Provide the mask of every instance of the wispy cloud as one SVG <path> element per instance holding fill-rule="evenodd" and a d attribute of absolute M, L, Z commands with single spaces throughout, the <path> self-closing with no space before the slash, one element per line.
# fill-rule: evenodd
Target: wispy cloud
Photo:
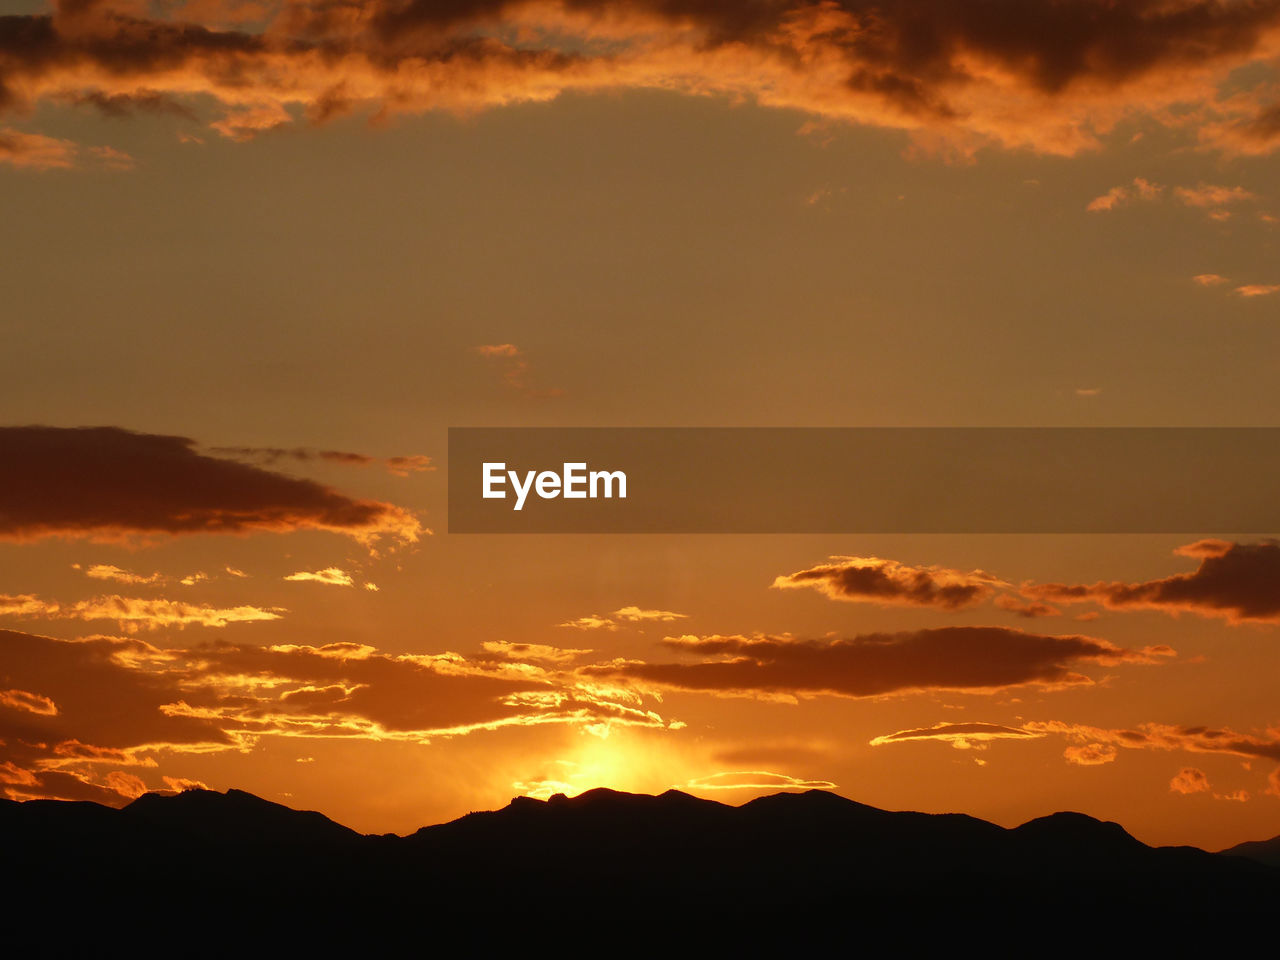
<path fill-rule="evenodd" d="M 287 581 L 302 582 L 313 582 L 327 585 L 340 586 L 352 586 L 354 582 L 350 574 L 337 567 L 330 567 L 316 571 L 301 571 L 286 575 L 283 579 Z"/>
<path fill-rule="evenodd" d="M 541 388 L 534 385 L 529 361 L 518 347 L 509 343 L 482 345 L 475 348 L 476 352 L 487 360 L 498 365 L 503 381 L 509 389 L 529 399 L 552 399 L 564 396 L 565 391 L 558 388 Z"/>

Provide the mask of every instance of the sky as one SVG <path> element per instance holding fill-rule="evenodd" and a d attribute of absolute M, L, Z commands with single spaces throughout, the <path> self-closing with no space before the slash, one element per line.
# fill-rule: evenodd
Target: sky
<path fill-rule="evenodd" d="M 966 812 L 1008 825 L 1063 808 L 1119 821 L 1143 841 L 1219 847 L 1280 833 L 1279 546 L 1270 538 L 1191 529 L 1182 536 L 517 536 L 448 534 L 446 428 L 456 426 L 1276 426 L 1280 400 L 1280 203 L 1274 172 L 1280 137 L 1280 1 L 841 2 L 257 0 L 0 2 L 0 337 L 0 787 L 10 798 L 57 797 L 123 804 L 146 790 L 241 788 L 372 832 L 405 832 L 523 795 L 674 788 L 733 803 L 782 789 L 824 788 L 884 808 Z"/>

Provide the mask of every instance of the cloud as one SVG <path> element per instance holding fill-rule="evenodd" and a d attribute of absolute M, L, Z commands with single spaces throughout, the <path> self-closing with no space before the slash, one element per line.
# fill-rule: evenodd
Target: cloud
<path fill-rule="evenodd" d="M 835 600 L 873 603 L 883 605 L 931 606 L 947 610 L 955 610 L 974 605 L 989 597 L 1002 582 L 979 569 L 968 573 L 937 567 L 915 567 L 876 557 L 837 556 L 830 558 L 831 562 L 775 578 L 773 588 L 812 588 Z"/>
<path fill-rule="evenodd" d="M 622 660 L 579 668 L 584 675 L 610 676 L 644 684 L 727 696 L 787 700 L 824 695 L 856 698 L 934 690 L 947 690 L 985 693 L 1026 684 L 1050 689 L 1093 682 L 1073 669 L 1080 664 L 1154 663 L 1157 657 L 1171 654 L 1168 648 L 1128 649 L 1086 636 L 1045 636 L 1002 627 L 945 627 L 900 633 L 873 633 L 846 639 L 800 640 L 787 636 L 686 636 L 665 638 L 664 644 L 680 652 L 703 658 L 695 662 L 652 663 L 635 660 Z"/>
<path fill-rule="evenodd" d="M 1062 736 L 1076 744 L 1099 748 L 1102 744 L 1113 748 L 1223 754 L 1241 757 L 1266 759 L 1280 762 L 1280 737 L 1273 731 L 1264 736 L 1241 733 L 1228 728 L 1150 723 L 1139 724 L 1136 728 L 1106 728 L 1056 721 L 1034 721 L 1023 724 L 1025 729 L 1041 734 Z"/>
<path fill-rule="evenodd" d="M 305 447 L 284 448 L 280 447 L 213 447 L 209 451 L 216 455 L 273 466 L 283 460 L 304 463 L 318 462 L 357 467 L 381 466 L 394 476 L 407 477 L 413 473 L 435 471 L 431 458 L 423 455 L 405 455 L 382 458 L 349 451 L 321 450 Z"/>
<path fill-rule="evenodd" d="M 287 581 L 314 582 L 327 585 L 344 586 L 353 586 L 353 579 L 349 574 L 337 567 L 332 567 L 312 572 L 300 571 L 286 576 L 282 579 Z"/>
<path fill-rule="evenodd" d="M 1223 755 L 1280 762 L 1280 730 L 1269 730 L 1263 735 L 1244 733 L 1225 727 L 1195 726 L 1147 722 L 1132 728 L 1110 728 L 1060 721 L 1026 721 L 1015 727 L 984 722 L 954 723 L 944 722 L 933 726 L 904 730 L 874 738 L 870 744 L 878 746 L 904 742 L 933 740 L 950 743 L 960 749 L 974 747 L 983 748 L 996 741 L 1026 742 L 1057 736 L 1068 741 L 1062 755 L 1067 763 L 1078 766 L 1096 766 L 1115 762 L 1121 750 L 1145 750 Z M 1208 791 L 1209 785 L 1202 772 L 1187 768 L 1175 777 L 1171 789 L 1185 793 L 1193 790 L 1179 790 L 1178 782 L 1184 785 L 1200 782 L 1192 774 L 1198 774 L 1204 785 L 1193 789 Z M 1280 797 L 1280 767 L 1271 773 L 1268 781 L 1276 795 Z M 1249 799 L 1243 790 L 1228 794 L 1213 794 L 1216 799 L 1233 800 Z"/>
<path fill-rule="evenodd" d="M 1178 186 L 1173 188 L 1172 195 L 1184 205 L 1207 210 L 1210 218 L 1224 220 L 1230 217 L 1230 212 L 1224 208 L 1230 205 L 1259 199 L 1257 195 L 1243 187 L 1218 185 L 1201 182 L 1193 186 Z M 1165 188 L 1161 185 L 1137 176 L 1131 183 L 1115 187 L 1090 201 L 1085 208 L 1091 212 L 1108 212 L 1136 201 L 1157 201 L 1165 195 Z M 1204 276 L 1204 282 L 1197 276 L 1196 281 L 1210 283 L 1221 281 L 1211 274 Z"/>
<path fill-rule="evenodd" d="M 115 171 L 126 171 L 134 169 L 137 164 L 135 159 L 129 154 L 109 146 L 103 145 L 88 147 L 88 154 L 96 164 L 108 170 Z"/>
<path fill-rule="evenodd" d="M 1229 282 L 1228 278 L 1217 274 L 1209 273 L 1194 276 L 1193 281 L 1197 284 L 1205 287 L 1222 285 Z"/>
<path fill-rule="evenodd" d="M 1280 623 L 1280 541 L 1268 540 L 1246 544 L 1213 540 L 1191 544 L 1179 551 L 1183 555 L 1200 557 L 1201 563 L 1195 572 L 1135 583 L 1101 581 L 1091 584 L 1024 584 L 1021 589 L 1025 596 L 1058 603 L 1094 602 L 1111 609 L 1133 609 L 1158 610 L 1169 613 L 1190 612 L 1209 617 L 1221 617 L 1234 624 L 1247 621 Z"/>
<path fill-rule="evenodd" d="M 657 622 L 670 622 L 681 619 L 686 619 L 687 615 L 671 611 L 655 609 L 646 609 L 632 605 L 623 607 L 604 616 L 593 614 L 560 623 L 559 626 L 583 630 L 606 630 L 613 631 L 619 628 L 619 621 L 630 623 Z"/>
<path fill-rule="evenodd" d="M 79 570 L 92 579 L 109 581 L 138 586 L 159 585 L 176 583 L 186 586 L 193 586 L 198 583 L 210 581 L 214 578 L 204 572 L 199 571 L 179 577 L 172 577 L 156 572 L 149 574 L 138 574 L 112 564 L 95 564 L 85 568 L 80 564 L 72 563 L 72 569 Z M 244 574 L 231 574 L 241 576 Z"/>
<path fill-rule="evenodd" d="M 1164 187 L 1140 177 L 1135 177 L 1131 184 L 1122 185 L 1111 188 L 1108 192 L 1093 199 L 1085 206 L 1088 212 L 1108 212 L 1134 201 L 1152 201 L 1158 199 L 1163 192 Z"/>
<path fill-rule="evenodd" d="M 1175 196 L 1185 205 L 1202 208 L 1220 207 L 1239 202 L 1257 199 L 1257 195 L 1241 186 L 1232 187 L 1209 184 L 1201 182 L 1194 187 L 1177 187 L 1174 191 Z"/>
<path fill-rule="evenodd" d="M 563 396 L 565 391 L 558 388 L 536 388 L 532 382 L 530 364 L 520 349 L 511 343 L 476 346 L 475 350 L 479 355 L 499 365 L 503 381 L 509 389 L 531 399 L 553 399 Z"/>
<path fill-rule="evenodd" d="M 476 351 L 482 356 L 489 358 L 514 358 L 520 356 L 520 351 L 514 344 L 505 344 L 481 345 L 476 347 Z"/>
<path fill-rule="evenodd" d="M 42 716 L 56 716 L 58 712 L 57 706 L 50 698 L 24 690 L 14 689 L 0 691 L 0 705 Z"/>
<path fill-rule="evenodd" d="M 0 428 L 0 459 L 8 465 L 0 479 L 0 501 L 7 507 L 0 517 L 0 539 L 25 541 L 48 537 L 79 537 L 97 540 L 125 540 L 148 536 L 208 533 L 284 532 L 311 529 L 343 533 L 368 544 L 386 535 L 400 542 L 415 542 L 424 529 L 409 511 L 383 502 L 354 499 L 312 481 L 285 476 L 249 465 L 199 454 L 188 438 L 137 433 L 113 427 L 58 428 L 33 426 Z"/>
<path fill-rule="evenodd" d="M 614 725 L 666 728 L 664 718 L 645 707 L 637 692 L 507 656 L 469 658 L 453 653 L 391 655 L 364 644 L 250 646 L 218 642 L 162 649 L 135 638 L 99 636 L 67 641 L 13 631 L 0 631 L 0 675 L 10 679 L 16 709 L 0 709 L 0 760 L 7 795 L 85 798 L 118 803 L 137 787 L 133 780 L 109 775 L 119 769 L 136 778 L 158 778 L 174 756 L 248 750 L 268 738 L 333 739 L 419 743 L 510 727 L 560 724 L 603 735 Z"/>
<path fill-rule="evenodd" d="M 800 779 L 789 775 L 757 770 L 745 771 L 722 772 L 691 779 L 684 784 L 678 785 L 678 789 L 701 790 L 737 790 L 741 789 L 762 790 L 834 790 L 839 786 L 832 781 Z"/>
<path fill-rule="evenodd" d="M 1191 767 L 1185 767 L 1170 780 L 1170 790 L 1184 795 L 1202 792 L 1207 792 L 1211 790 L 1211 786 L 1207 776 L 1204 771 Z"/>
<path fill-rule="evenodd" d="M 958 749 L 984 748 L 990 741 L 1005 739 L 1035 739 L 1043 735 L 1019 728 L 984 722 L 967 722 L 963 723 L 940 723 L 931 727 L 901 730 L 891 734 L 879 736 L 869 742 L 873 746 L 909 741 L 937 741 L 947 743 Z"/>
<path fill-rule="evenodd" d="M 617 624 L 611 619 L 594 615 L 589 615 L 560 623 L 559 626 L 582 630 L 594 630 L 601 629 L 613 631 L 617 629 Z"/>
<path fill-rule="evenodd" d="M 1095 766 L 1112 762 L 1116 759 L 1117 751 L 1115 747 L 1107 744 L 1089 743 L 1085 744 L 1069 746 L 1063 750 L 1063 758 L 1069 763 L 1081 766 Z"/>
<path fill-rule="evenodd" d="M 136 167 L 136 161 L 128 154 L 106 145 L 84 147 L 72 141 L 0 126 L 0 164 L 7 164 L 13 168 L 36 171 L 65 170 L 75 167 L 95 167 L 111 171 L 127 171 Z M 4 92 L 0 86 L 0 96 Z"/>
<path fill-rule="evenodd" d="M 1254 112 L 1240 119 L 1215 125 L 1210 130 L 1222 144 L 1236 152 L 1248 155 L 1262 155 L 1272 152 L 1280 143 L 1280 103 L 1259 104 L 1253 107 Z"/>
<path fill-rule="evenodd" d="M 670 611 L 655 609 L 644 609 L 634 605 L 623 607 L 612 612 L 611 616 L 629 622 L 668 622 L 687 618 L 687 615 Z"/>
<path fill-rule="evenodd" d="M 1244 298 L 1251 298 L 1272 295 L 1280 291 L 1280 285 L 1271 285 L 1254 284 L 1238 286 L 1235 291 L 1238 295 Z"/>
<path fill-rule="evenodd" d="M 572 649 L 540 644 L 519 643 L 506 641 L 485 641 L 481 647 L 487 652 L 515 660 L 537 660 L 555 663 L 566 663 L 592 652 L 588 649 Z"/>
<path fill-rule="evenodd" d="M 343 4 L 287 2 L 255 28 L 235 26 L 256 15 L 228 11 L 254 8 L 206 2 L 181 5 L 173 19 L 147 18 L 140 7 L 62 3 L 52 13 L 0 19 L 0 108 L 29 110 L 39 102 L 95 101 L 100 105 L 170 110 L 170 102 L 199 114 L 208 102 L 221 112 L 208 126 L 235 141 L 303 119 L 316 124 L 358 109 L 377 118 L 439 110 L 463 113 L 515 103 L 544 102 L 567 93 L 646 88 L 751 101 L 825 120 L 907 132 L 920 148 L 967 156 L 985 146 L 1069 155 L 1097 147 L 1124 120 L 1178 128 L 1197 124 L 1201 143 L 1236 152 L 1266 153 L 1280 137 L 1280 122 L 1254 92 L 1228 95 L 1231 72 L 1252 64 L 1269 77 L 1280 15 L 1276 0 L 1226 4 L 1211 0 L 1071 0 L 1064 2 L 917 0 L 799 0 L 746 4 L 675 0 L 579 0 L 541 3 L 476 0 L 434 4 L 410 0 L 352 0 Z"/>
<path fill-rule="evenodd" d="M 83 570 L 85 575 L 92 579 L 107 580 L 132 585 L 142 585 L 157 584 L 167 582 L 168 578 L 157 572 L 147 575 L 137 574 L 114 565 L 106 564 L 94 564 Z M 79 564 L 73 564 L 73 569 L 81 569 Z"/>
<path fill-rule="evenodd" d="M 1043 617 L 1061 615 L 1061 611 L 1050 605 L 1038 602 L 1025 602 L 1008 595 L 997 596 L 994 602 L 998 608 L 1014 613 L 1021 617 L 1031 619 Z"/>
<path fill-rule="evenodd" d="M 231 623 L 276 620 L 284 611 L 280 608 L 266 609 L 248 605 L 222 608 L 165 599 L 128 598 L 116 595 L 107 595 L 70 603 L 43 600 L 34 595 L 0 595 L 0 615 L 49 619 L 70 619 L 88 621 L 115 620 L 122 629 L 137 628 L 154 629 L 192 625 L 223 627 Z"/>
<path fill-rule="evenodd" d="M 6 164 L 19 169 L 39 170 L 68 169 L 74 165 L 77 145 L 71 141 L 18 131 L 11 128 L 0 128 L 0 164 Z"/>

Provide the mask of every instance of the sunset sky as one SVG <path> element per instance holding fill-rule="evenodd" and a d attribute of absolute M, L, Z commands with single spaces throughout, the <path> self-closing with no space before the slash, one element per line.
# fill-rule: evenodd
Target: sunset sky
<path fill-rule="evenodd" d="M 0 787 L 6 795 L 125 802 L 147 790 L 236 787 L 373 832 L 404 832 L 531 793 L 677 789 L 733 803 L 782 789 L 821 787 L 878 807 L 971 813 L 1008 825 L 1063 808 L 1120 821 L 1142 841 L 1219 847 L 1280 832 L 1280 531 L 1169 536 L 450 535 L 446 527 L 448 426 L 1280 426 L 1280 0 L 842 0 L 505 2 L 498 0 L 0 0 L 0 714 Z"/>

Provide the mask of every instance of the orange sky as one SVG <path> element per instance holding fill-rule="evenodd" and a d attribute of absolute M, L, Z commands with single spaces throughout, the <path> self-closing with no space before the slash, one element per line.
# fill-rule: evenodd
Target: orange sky
<path fill-rule="evenodd" d="M 308 3 L 105 0 L 47 5 L 32 0 L 0 20 L 0 186 L 4 199 L 0 479 L 0 784 L 9 795 L 126 800 L 195 781 L 320 810 L 360 830 L 401 832 L 530 793 L 678 788 L 735 802 L 776 789 L 822 786 L 875 806 L 970 813 L 1010 824 L 1061 808 L 1118 820 L 1144 841 L 1219 846 L 1278 833 L 1280 548 L 1266 537 L 1215 536 L 465 536 L 446 533 L 445 428 L 468 425 L 1276 425 L 1279 342 L 1275 172 L 1280 2 L 660 3 L 455 3 Z"/>

